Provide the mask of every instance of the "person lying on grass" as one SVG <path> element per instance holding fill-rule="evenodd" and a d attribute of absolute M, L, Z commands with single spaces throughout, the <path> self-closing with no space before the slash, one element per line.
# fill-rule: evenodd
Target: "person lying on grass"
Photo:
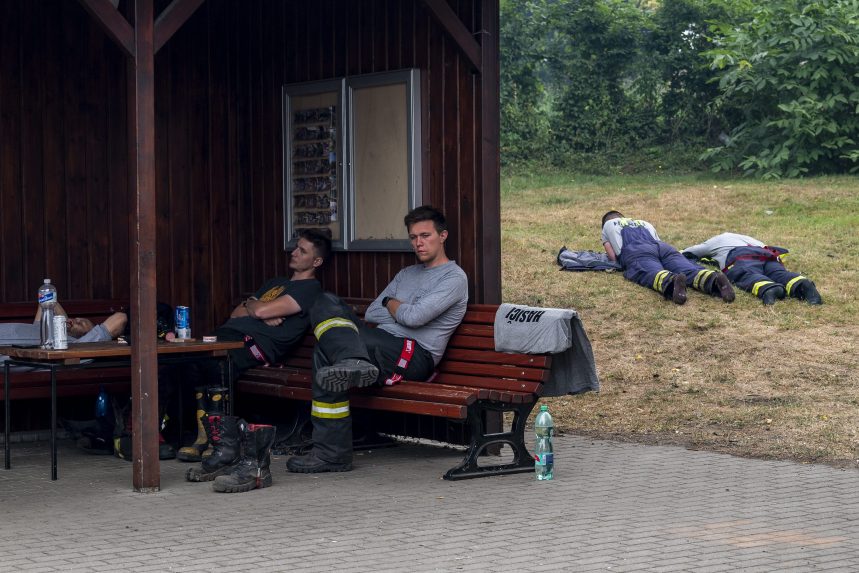
<path fill-rule="evenodd" d="M 735 294 L 727 277 L 721 272 L 707 269 L 687 259 L 673 246 L 660 240 L 655 228 L 649 222 L 624 217 L 619 211 L 609 211 L 602 218 L 602 229 L 601 240 L 609 258 L 621 264 L 625 278 L 640 285 L 657 291 L 666 299 L 682 306 L 687 300 L 687 286 L 708 294 L 719 297 L 728 304 L 735 299 Z"/>
<path fill-rule="evenodd" d="M 762 241 L 747 235 L 728 232 L 714 236 L 702 243 L 683 249 L 682 254 L 692 260 L 711 258 L 715 260 L 732 283 L 759 298 L 767 306 L 787 297 L 803 300 L 812 305 L 822 305 L 822 298 L 812 281 L 802 274 L 788 271 L 782 260 L 789 250 L 779 247 L 767 246 Z"/>

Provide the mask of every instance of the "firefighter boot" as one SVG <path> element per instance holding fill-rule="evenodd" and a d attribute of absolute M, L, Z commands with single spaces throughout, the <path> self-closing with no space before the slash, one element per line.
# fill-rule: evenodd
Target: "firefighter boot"
<path fill-rule="evenodd" d="M 764 305 L 774 305 L 777 299 L 778 300 L 784 299 L 785 295 L 785 289 L 780 285 L 776 284 L 765 290 L 760 295 L 761 300 Z"/>
<path fill-rule="evenodd" d="M 317 457 L 315 453 L 311 451 L 310 453 L 304 455 L 291 457 L 287 462 L 286 466 L 288 471 L 295 473 L 312 473 L 335 472 L 344 472 L 352 470 L 352 463 L 348 462 L 338 463 L 325 461 Z"/>
<path fill-rule="evenodd" d="M 230 472 L 240 459 L 241 447 L 241 437 L 247 425 L 245 421 L 234 416 L 208 415 L 205 421 L 213 447 L 212 455 L 202 460 L 200 466 L 190 468 L 186 474 L 186 481 L 211 481 L 216 477 Z"/>
<path fill-rule="evenodd" d="M 319 298 L 311 310 L 311 321 L 314 326 L 314 333 L 318 342 L 314 350 L 314 381 L 329 392 L 343 392 L 353 387 L 363 387 L 371 385 L 376 382 L 379 372 L 378 368 L 370 362 L 370 357 L 365 344 L 360 336 L 357 317 L 336 297 L 327 293 Z"/>
<path fill-rule="evenodd" d="M 211 387 L 206 390 L 208 398 L 208 403 L 209 407 L 207 411 L 207 415 L 226 415 L 227 411 L 228 393 L 228 389 L 221 387 Z M 201 454 L 203 459 L 207 458 L 213 454 L 213 444 L 209 439 L 206 450 Z"/>
<path fill-rule="evenodd" d="M 180 448 L 176 455 L 177 459 L 187 462 L 201 462 L 203 451 L 207 450 L 208 444 L 208 437 L 203 421 L 207 414 L 206 407 L 205 388 L 199 386 L 195 391 L 196 408 L 195 417 L 197 421 L 198 434 L 193 444 Z"/>
<path fill-rule="evenodd" d="M 354 387 L 364 387 L 369 386 L 376 382 L 380 370 L 369 361 L 361 359 L 344 359 L 330 366 L 320 367 L 315 376 L 316 382 L 322 387 L 334 392 L 347 390 Z"/>
<path fill-rule="evenodd" d="M 732 303 L 735 299 L 735 293 L 731 285 L 729 280 L 725 274 L 721 272 L 716 272 L 713 278 L 712 293 L 719 296 L 725 303 Z"/>
<path fill-rule="evenodd" d="M 313 426 L 312 437 L 313 445 L 311 451 L 306 455 L 290 457 L 286 465 L 288 471 L 298 473 L 343 472 L 352 470 L 353 449 L 352 420 L 348 391 L 332 392 L 326 389 L 316 381 L 312 386 L 311 422 Z M 314 352 L 314 371 L 316 371 L 324 357 Z"/>
<path fill-rule="evenodd" d="M 674 277 L 671 284 L 671 297 L 672 302 L 678 305 L 682 305 L 686 302 L 687 298 L 686 280 L 683 274 L 677 273 Z"/>
<path fill-rule="evenodd" d="M 270 425 L 250 424 L 242 436 L 242 456 L 239 462 L 228 475 L 223 475 L 216 478 L 213 484 L 213 491 L 228 493 L 246 492 L 253 489 L 269 487 L 272 483 L 272 477 L 270 469 L 270 452 L 275 440 L 276 427 Z"/>
<path fill-rule="evenodd" d="M 822 299 L 813 282 L 807 279 L 805 279 L 798 284 L 796 290 L 795 290 L 797 298 L 804 300 L 811 305 L 819 305 L 823 304 Z"/>

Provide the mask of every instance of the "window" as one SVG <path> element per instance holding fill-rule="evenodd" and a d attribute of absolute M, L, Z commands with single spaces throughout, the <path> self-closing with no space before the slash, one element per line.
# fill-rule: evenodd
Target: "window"
<path fill-rule="evenodd" d="M 421 204 L 420 120 L 419 73 L 416 69 L 320 82 L 288 85 L 285 89 L 285 182 L 286 246 L 290 248 L 301 228 L 316 228 L 328 233 L 336 248 L 350 250 L 410 250 L 402 220 L 407 211 Z"/>

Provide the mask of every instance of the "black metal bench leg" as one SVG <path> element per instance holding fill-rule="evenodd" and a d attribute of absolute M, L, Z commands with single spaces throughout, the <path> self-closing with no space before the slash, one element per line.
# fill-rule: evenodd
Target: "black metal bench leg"
<path fill-rule="evenodd" d="M 471 442 L 462 462 L 442 476 L 447 480 L 467 479 L 487 476 L 529 472 L 534 472 L 534 461 L 524 444 L 524 431 L 527 418 L 535 403 L 515 405 L 486 402 L 478 402 L 469 407 L 468 418 L 471 429 Z M 509 445 L 513 451 L 513 461 L 505 464 L 482 466 L 478 465 L 478 458 L 490 445 Z M 511 431 L 487 434 L 484 413 L 488 411 L 514 412 L 514 418 Z"/>
<path fill-rule="evenodd" d="M 6 470 L 11 469 L 10 433 L 10 419 L 11 409 L 10 404 L 11 400 L 10 395 L 9 366 L 8 362 L 4 362 L 4 398 L 5 420 L 4 461 L 4 466 Z"/>

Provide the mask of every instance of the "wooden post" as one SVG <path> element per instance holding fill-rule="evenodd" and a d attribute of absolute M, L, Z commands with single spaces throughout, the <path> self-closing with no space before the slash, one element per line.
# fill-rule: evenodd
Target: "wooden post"
<path fill-rule="evenodd" d="M 133 487 L 138 492 L 160 491 L 160 467 L 158 453 L 158 371 L 156 341 L 156 273 L 155 110 L 154 55 L 154 0 L 134 0 L 134 57 L 129 58 L 127 71 L 128 79 L 129 182 L 134 208 L 131 235 L 131 281 L 132 401 Z"/>
<path fill-rule="evenodd" d="M 153 0 L 132 0 L 135 24 L 133 28 L 108 0 L 79 0 L 86 11 L 90 13 L 110 38 L 127 54 L 129 185 L 134 211 L 130 240 L 131 279 L 132 393 L 133 487 L 138 492 L 151 492 L 160 490 L 160 464 L 158 454 L 158 372 L 156 338 L 156 280 L 155 106 L 154 55 L 201 5 L 204 0 L 173 0 L 155 22 Z"/>
<path fill-rule="evenodd" d="M 483 249 L 482 268 L 482 290 L 480 294 L 482 303 L 501 303 L 500 196 L 500 76 L 499 55 L 500 9 L 498 0 L 481 0 L 481 57 L 480 74 L 481 116 L 480 122 L 481 130 L 480 146 L 482 209 L 482 245 Z"/>

